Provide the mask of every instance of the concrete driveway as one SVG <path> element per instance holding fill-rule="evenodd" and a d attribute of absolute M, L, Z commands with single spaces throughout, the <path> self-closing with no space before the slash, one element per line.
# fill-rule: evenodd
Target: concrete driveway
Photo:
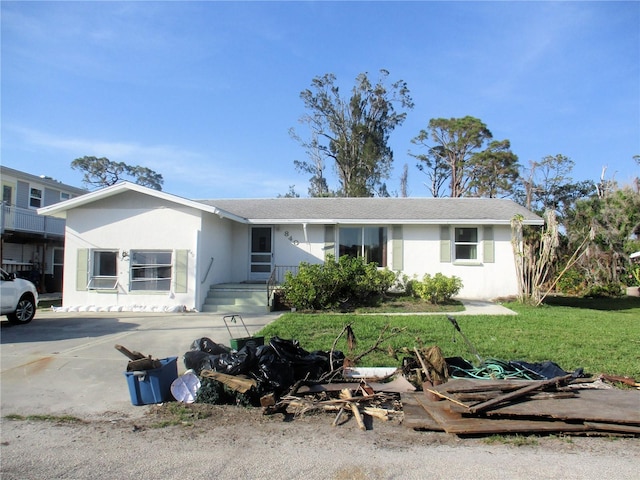
<path fill-rule="evenodd" d="M 178 356 L 178 374 L 184 373 L 185 369 L 182 357 L 194 340 L 207 336 L 217 343 L 229 345 L 230 336 L 220 314 L 187 313 L 181 314 L 153 313 L 59 313 L 40 311 L 29 325 L 13 326 L 3 319 L 0 325 L 1 357 L 0 389 L 2 415 L 17 414 L 65 414 L 87 417 L 113 412 L 122 412 L 131 416 L 143 415 L 144 409 L 131 404 L 125 371 L 128 359 L 114 348 L 116 344 L 159 358 Z M 252 334 L 277 318 L 279 313 L 241 317 Z M 246 332 L 237 326 L 229 325 L 234 338 L 246 336 Z"/>

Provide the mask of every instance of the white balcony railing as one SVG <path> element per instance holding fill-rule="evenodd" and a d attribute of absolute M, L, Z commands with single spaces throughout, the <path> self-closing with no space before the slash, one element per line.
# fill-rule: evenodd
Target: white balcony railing
<path fill-rule="evenodd" d="M 65 228 L 65 220 L 57 218 L 39 215 L 33 210 L 3 204 L 0 212 L 0 229 L 2 232 L 9 231 L 32 233 L 45 235 L 64 236 Z"/>

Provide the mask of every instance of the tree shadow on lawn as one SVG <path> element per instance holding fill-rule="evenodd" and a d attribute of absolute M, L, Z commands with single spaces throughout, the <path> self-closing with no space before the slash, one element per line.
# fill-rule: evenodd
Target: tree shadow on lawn
<path fill-rule="evenodd" d="M 558 306 L 576 308 L 597 310 L 604 311 L 620 311 L 625 310 L 640 309 L 640 297 L 627 297 L 611 298 L 607 297 L 597 298 L 572 297 L 564 296 L 550 296 L 545 299 L 544 304 L 551 306 Z"/>

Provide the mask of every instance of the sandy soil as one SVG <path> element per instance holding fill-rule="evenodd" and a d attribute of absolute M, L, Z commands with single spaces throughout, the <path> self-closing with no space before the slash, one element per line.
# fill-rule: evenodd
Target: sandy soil
<path fill-rule="evenodd" d="M 411 479 L 436 478 L 479 479 L 554 478 L 599 479 L 604 476 L 614 479 L 637 478 L 640 458 L 640 441 L 636 438 L 547 436 L 463 439 L 443 433 L 417 432 L 402 425 L 401 419 L 385 422 L 374 420 L 367 431 L 359 430 L 353 418 L 336 427 L 331 426 L 335 414 L 323 412 L 292 418 L 279 414 L 266 416 L 257 408 L 248 409 L 234 406 L 194 406 L 178 425 L 172 424 L 176 417 L 169 413 L 166 406 L 149 407 L 147 415 L 137 418 L 127 418 L 115 412 L 70 424 L 57 421 L 2 419 L 1 476 L 3 480 L 55 478 L 68 479 L 165 479 L 236 478 L 268 479 L 275 478 L 336 479 Z"/>

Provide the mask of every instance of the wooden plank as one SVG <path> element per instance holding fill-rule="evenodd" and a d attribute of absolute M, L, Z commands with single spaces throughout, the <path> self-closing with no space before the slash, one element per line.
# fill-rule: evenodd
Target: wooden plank
<path fill-rule="evenodd" d="M 535 382 L 530 380 L 492 380 L 464 378 L 452 379 L 445 383 L 433 388 L 444 393 L 466 393 L 512 391 Z"/>
<path fill-rule="evenodd" d="M 640 435 L 640 427 L 627 425 L 614 424 L 594 422 L 585 422 L 585 426 L 587 426 L 592 429 L 598 431 L 627 434 Z"/>
<path fill-rule="evenodd" d="M 484 412 L 493 409 L 498 408 L 499 405 L 519 399 L 535 391 L 539 391 L 554 386 L 557 388 L 565 384 L 573 378 L 575 374 L 569 374 L 564 376 L 542 381 L 535 382 L 513 391 L 504 394 L 487 401 L 471 406 L 469 409 L 471 413 L 475 413 Z"/>
<path fill-rule="evenodd" d="M 402 424 L 407 427 L 415 430 L 432 431 L 436 431 L 443 432 L 444 430 L 440 424 L 434 420 L 424 408 L 419 404 L 415 398 L 416 394 L 410 393 L 401 393 L 401 398 L 404 414 L 404 418 Z"/>
<path fill-rule="evenodd" d="M 542 421 L 519 419 L 496 419 L 481 417 L 464 417 L 461 413 L 453 411 L 449 408 L 450 403 L 445 401 L 437 402 L 427 400 L 424 396 L 419 393 L 410 394 L 447 433 L 462 435 L 470 435 L 512 433 L 557 433 L 564 432 L 579 433 L 589 431 L 585 425 L 558 421 Z M 403 404 L 406 399 L 403 394 Z"/>
<path fill-rule="evenodd" d="M 490 411 L 484 412 L 485 416 L 494 417 L 536 417 L 572 421 L 580 421 L 627 425 L 640 426 L 640 392 L 636 390 L 602 389 L 582 389 L 574 391 L 577 395 L 571 398 L 530 399 L 522 402 L 502 406 Z M 451 406 L 452 410 L 457 410 L 461 415 L 465 410 L 461 407 Z"/>

